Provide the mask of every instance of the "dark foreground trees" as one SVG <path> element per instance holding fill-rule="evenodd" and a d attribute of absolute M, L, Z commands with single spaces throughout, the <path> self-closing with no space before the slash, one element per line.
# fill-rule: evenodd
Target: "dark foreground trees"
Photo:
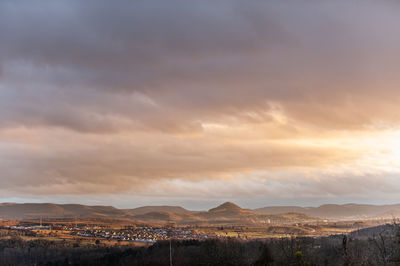
<path fill-rule="evenodd" d="M 173 265 L 308 265 L 400 265 L 400 232 L 393 230 L 388 233 L 382 229 L 372 236 L 335 236 L 319 238 L 294 238 L 274 239 L 263 241 L 215 240 L 199 241 L 192 240 L 182 241 L 172 241 L 172 253 Z M 128 247 L 107 247 L 99 243 L 91 245 L 75 245 L 66 241 L 49 241 L 43 240 L 25 241 L 17 237 L 5 240 L 0 240 L 0 265 L 107 265 L 169 265 L 169 241 L 159 242 L 147 248 L 143 247 L 132 248 Z"/>

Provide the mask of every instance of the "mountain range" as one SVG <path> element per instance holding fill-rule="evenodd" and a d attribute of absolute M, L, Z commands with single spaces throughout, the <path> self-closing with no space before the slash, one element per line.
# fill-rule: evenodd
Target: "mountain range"
<path fill-rule="evenodd" d="M 110 206 L 91 206 L 76 204 L 29 203 L 4 203 L 0 204 L 0 219 L 14 220 L 46 218 L 90 218 L 129 219 L 137 222 L 158 223 L 195 224 L 239 224 L 244 225 L 274 223 L 283 223 L 307 221 L 313 221 L 317 219 L 304 214 L 296 213 L 274 214 L 264 214 L 248 209 L 244 209 L 230 202 L 227 202 L 219 206 L 206 211 L 190 211 L 178 206 L 148 206 L 131 209 L 120 209 Z"/>
<path fill-rule="evenodd" d="M 78 204 L 29 203 L 0 203 L 0 219 L 13 220 L 47 218 L 121 218 L 144 222 L 160 223 L 171 222 L 182 224 L 253 224 L 280 223 L 314 221 L 320 219 L 340 219 L 385 218 L 398 217 L 400 213 L 400 204 L 386 205 L 344 204 L 345 205 L 328 204 L 317 207 L 279 206 L 259 208 L 251 210 L 242 208 L 230 202 L 227 202 L 207 211 L 191 211 L 179 206 L 147 206 L 131 209 L 120 209 L 110 206 L 90 206 Z"/>
<path fill-rule="evenodd" d="M 310 216 L 317 217 L 323 219 L 352 219 L 375 218 L 386 218 L 399 217 L 400 211 L 400 204 L 384 205 L 351 204 L 345 204 L 341 205 L 333 204 L 327 204 L 316 207 L 309 207 L 287 206 L 282 206 L 264 207 L 253 210 L 260 213 L 269 214 L 276 214 L 289 212 L 293 212 L 302 213 Z"/>

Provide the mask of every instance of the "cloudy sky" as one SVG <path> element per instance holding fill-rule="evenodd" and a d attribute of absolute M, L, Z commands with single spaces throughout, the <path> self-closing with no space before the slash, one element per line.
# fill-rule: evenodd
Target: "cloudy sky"
<path fill-rule="evenodd" d="M 312 205 L 353 202 L 378 204 L 399 202 L 400 180 L 400 4 L 396 1 L 288 1 L 211 1 L 164 0 L 108 1 L 0 1 L 0 201 L 33 202 L 68 202 L 133 207 L 141 205 L 175 204 L 194 209 L 207 208 L 229 199 L 245 207 L 259 207 L 269 205 Z"/>

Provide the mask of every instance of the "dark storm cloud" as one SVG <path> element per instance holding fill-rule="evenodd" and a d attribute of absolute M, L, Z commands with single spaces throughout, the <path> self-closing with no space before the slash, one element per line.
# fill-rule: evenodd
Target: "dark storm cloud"
<path fill-rule="evenodd" d="M 254 2 L 236 1 L 205 1 L 194 3 L 183 1 L 124 1 L 112 3 L 107 1 L 90 1 L 24 2 L 2 1 L 0 11 L 0 34 L 2 41 L 0 56 L 3 71 L 2 98 L 7 102 L 7 91 L 19 90 L 15 108 L 9 107 L 6 111 L 10 116 L 1 119 L 29 125 L 35 122 L 85 131 L 111 130 L 116 128 L 109 116 L 116 116 L 157 129 L 159 114 L 166 114 L 164 120 L 173 131 L 180 130 L 178 124 L 190 124 L 195 120 L 206 120 L 223 115 L 236 115 L 243 111 L 268 109 L 267 101 L 279 102 L 289 115 L 301 120 L 326 126 L 356 126 L 370 123 L 373 119 L 357 111 L 358 105 L 363 109 L 371 109 L 367 97 L 377 97 L 376 119 L 399 119 L 394 115 L 389 115 L 380 107 L 392 99 L 399 99 L 395 87 L 399 80 L 394 70 L 398 65 L 397 50 L 400 40 L 396 36 L 398 19 L 396 13 L 399 7 L 393 3 L 326 1 L 317 2 L 309 1 L 294 2 L 284 1 Z M 115 100 L 115 94 L 130 94 L 138 91 L 158 104 L 158 108 L 118 108 L 120 102 Z M 33 94 L 43 95 L 54 114 L 49 116 L 42 112 L 43 104 Z M 348 103 L 345 107 L 356 119 L 349 119 L 337 113 L 343 108 L 343 103 Z M 21 118 L 19 105 L 32 105 L 25 119 Z M 85 111 L 103 116 L 106 109 L 108 117 L 92 121 Z M 312 114 L 315 105 L 317 109 L 321 106 L 320 115 Z M 180 119 L 170 119 L 183 111 Z M 92 105 L 100 99 L 101 108 Z"/>
<path fill-rule="evenodd" d="M 111 94 L 136 91 L 144 92 L 157 99 L 163 106 L 162 111 L 173 116 L 177 116 L 175 108 L 169 105 L 187 101 L 189 96 L 194 102 L 202 93 L 195 90 L 204 90 L 204 96 L 200 97 L 198 105 L 212 98 L 212 93 L 199 87 L 193 88 L 193 82 L 188 82 L 188 88 L 182 88 L 182 83 L 189 79 L 198 79 L 197 71 L 205 78 L 220 68 L 224 62 L 215 62 L 214 55 L 230 57 L 244 49 L 257 48 L 260 44 L 252 41 L 258 34 L 245 23 L 239 29 L 233 26 L 235 14 L 234 6 L 227 5 L 217 6 L 199 5 L 197 8 L 184 2 L 178 3 L 157 2 L 153 3 L 133 2 L 110 5 L 106 2 L 91 2 L 83 4 L 71 1 L 47 4 L 43 6 L 27 2 L 16 5 L 10 1 L 2 4 L 0 34 L 4 37 L 0 53 L 3 66 L 7 69 L 8 76 L 3 87 L 5 101 L 15 103 L 15 108 L 9 107 L 8 113 L 16 116 L 4 119 L 16 120 L 28 125 L 39 121 L 45 124 L 56 125 L 60 124 L 72 129 L 81 130 L 80 121 L 82 117 L 77 116 L 73 110 L 85 111 L 99 113 L 99 110 L 90 110 L 90 103 L 103 98 L 106 103 L 100 107 L 105 109 L 109 108 L 114 115 L 125 116 L 132 120 L 144 120 L 135 108 L 116 108 L 120 103 Z M 263 33 L 281 34 L 273 26 L 264 25 L 258 32 Z M 12 94 L 14 90 L 20 90 L 15 98 L 7 99 L 7 89 Z M 149 116 L 155 120 L 160 115 L 157 108 L 157 113 Z M 25 119 L 21 119 L 20 111 L 29 116 Z M 268 43 L 277 42 L 273 37 Z M 100 94 L 93 97 L 93 90 Z M 42 108 L 51 109 L 52 115 L 47 111 Z M 93 131 L 97 131 L 97 126 L 93 124 Z M 91 95 L 86 99 L 87 90 Z M 242 37 L 241 32 L 249 32 Z M 51 106 L 43 107 L 44 103 Z"/>

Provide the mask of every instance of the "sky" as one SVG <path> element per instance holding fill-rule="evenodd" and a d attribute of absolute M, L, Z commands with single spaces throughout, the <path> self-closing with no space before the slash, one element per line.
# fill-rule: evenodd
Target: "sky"
<path fill-rule="evenodd" d="M 241 1 L 188 1 L 184 0 L 88 1 L 65 0 L 19 1 L 3 0 L 0 6 L 0 202 L 46 202 L 109 205 L 126 208 L 148 205 L 179 205 L 192 209 L 207 209 L 228 200 L 248 208 L 276 205 L 314 206 L 326 203 L 399 203 L 400 179 L 400 52 L 400 3 L 393 1 L 352 0 L 324 1 L 301 0 Z"/>

